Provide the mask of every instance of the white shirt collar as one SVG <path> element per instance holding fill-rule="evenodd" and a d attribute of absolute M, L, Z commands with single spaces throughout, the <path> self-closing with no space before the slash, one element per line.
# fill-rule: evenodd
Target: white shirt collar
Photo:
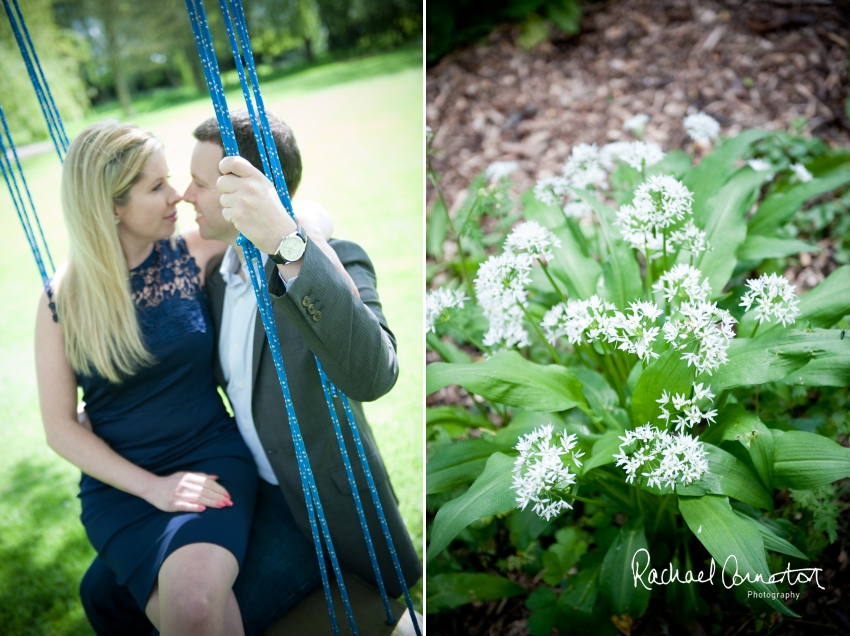
<path fill-rule="evenodd" d="M 227 287 L 245 285 L 250 283 L 247 263 L 240 263 L 238 256 L 234 248 L 229 245 L 224 255 L 219 271 Z M 267 254 L 261 252 L 263 268 L 269 258 Z M 245 275 L 245 280 L 239 274 L 240 266 Z"/>

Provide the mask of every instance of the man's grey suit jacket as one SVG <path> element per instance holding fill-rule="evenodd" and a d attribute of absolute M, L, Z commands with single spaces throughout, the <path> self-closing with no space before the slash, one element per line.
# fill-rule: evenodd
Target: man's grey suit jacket
<path fill-rule="evenodd" d="M 398 373 L 395 338 L 387 326 L 376 289 L 374 266 L 363 249 L 351 242 L 334 240 L 330 243 L 358 288 L 360 299 L 354 296 L 346 279 L 317 246 L 308 242 L 300 273 L 286 292 L 270 258 L 265 270 L 291 396 L 334 545 L 342 567 L 374 585 L 375 579 L 314 358 L 318 357 L 328 378 L 349 398 L 407 584 L 412 586 L 421 576 L 422 568 L 398 509 L 395 495 L 360 402 L 378 399 L 394 386 Z M 253 416 L 258 435 L 293 515 L 303 533 L 310 538 L 311 533 L 283 397 L 268 342 L 258 312 L 253 342 Z M 391 596 L 398 597 L 401 591 L 339 398 L 334 399 L 386 589 Z M 219 270 L 222 257 L 211 260 L 206 277 L 217 346 L 222 317 L 225 286 Z M 219 386 L 227 387 L 217 354 L 214 369 Z"/>

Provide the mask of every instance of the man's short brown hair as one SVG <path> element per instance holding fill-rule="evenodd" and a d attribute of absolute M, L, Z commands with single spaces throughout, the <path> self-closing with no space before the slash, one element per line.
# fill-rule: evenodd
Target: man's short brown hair
<path fill-rule="evenodd" d="M 273 113 L 266 111 L 272 136 L 274 140 L 290 195 L 294 195 L 300 182 L 302 174 L 302 165 L 300 152 L 291 129 Z M 259 170 L 263 172 L 263 167 L 248 111 L 244 109 L 232 110 L 230 114 L 240 154 Z M 197 141 L 211 142 L 223 147 L 219 126 L 216 118 L 212 117 L 203 122 L 192 132 Z"/>

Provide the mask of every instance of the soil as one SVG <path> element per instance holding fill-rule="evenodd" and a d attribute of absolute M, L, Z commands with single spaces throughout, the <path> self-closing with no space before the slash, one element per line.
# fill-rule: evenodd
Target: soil
<path fill-rule="evenodd" d="M 639 112 L 650 116 L 644 139 L 660 144 L 663 149 L 686 148 L 690 143 L 680 123 L 687 114 L 702 111 L 719 120 L 723 135 L 733 135 L 746 128 L 793 131 L 795 120 L 804 119 L 803 134 L 814 134 L 832 144 L 850 146 L 850 122 L 845 111 L 848 88 L 848 42 L 850 38 L 850 0 L 770 1 L 625 0 L 586 5 L 580 36 L 558 34 L 529 52 L 514 44 L 520 31 L 514 26 L 503 26 L 478 45 L 456 51 L 426 71 L 426 122 L 435 132 L 433 166 L 443 179 L 444 194 L 450 207 L 456 206 L 470 180 L 494 161 L 516 160 L 520 167 L 512 177 L 524 191 L 539 179 L 559 173 L 574 144 L 634 139 L 621 125 Z"/>

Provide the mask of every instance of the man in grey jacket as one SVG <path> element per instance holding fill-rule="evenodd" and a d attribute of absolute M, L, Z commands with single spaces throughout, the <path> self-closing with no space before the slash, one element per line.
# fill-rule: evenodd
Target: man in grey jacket
<path fill-rule="evenodd" d="M 387 326 L 376 290 L 374 269 L 366 253 L 354 243 L 305 236 L 285 212 L 270 181 L 257 169 L 261 162 L 246 111 L 231 114 L 242 157 L 225 157 L 216 119 L 207 120 L 194 131 L 197 142 L 192 159 L 192 182 L 183 197 L 195 206 L 201 236 L 229 243 L 225 255 L 210 260 L 205 277 L 219 349 L 215 367 L 216 380 L 226 391 L 243 436 L 258 465 L 260 480 L 257 508 L 245 562 L 234 587 L 247 634 L 258 634 L 321 583 L 284 401 L 241 249 L 235 243 L 240 231 L 268 256 L 264 266 L 291 396 L 334 545 L 343 569 L 375 585 L 374 575 L 315 362 L 318 357 L 328 378 L 349 397 L 407 585 L 415 583 L 421 576 L 421 566 L 401 518 L 388 476 L 359 402 L 379 399 L 394 386 L 398 371 L 394 337 Z M 85 611 L 97 633 L 150 634 L 151 627 L 109 570 L 96 558 L 80 586 Z M 402 593 L 386 546 L 339 397 L 335 402 L 386 588 L 391 597 Z M 300 153 L 290 130 L 273 115 L 269 118 L 289 189 L 294 194 L 301 177 Z"/>

